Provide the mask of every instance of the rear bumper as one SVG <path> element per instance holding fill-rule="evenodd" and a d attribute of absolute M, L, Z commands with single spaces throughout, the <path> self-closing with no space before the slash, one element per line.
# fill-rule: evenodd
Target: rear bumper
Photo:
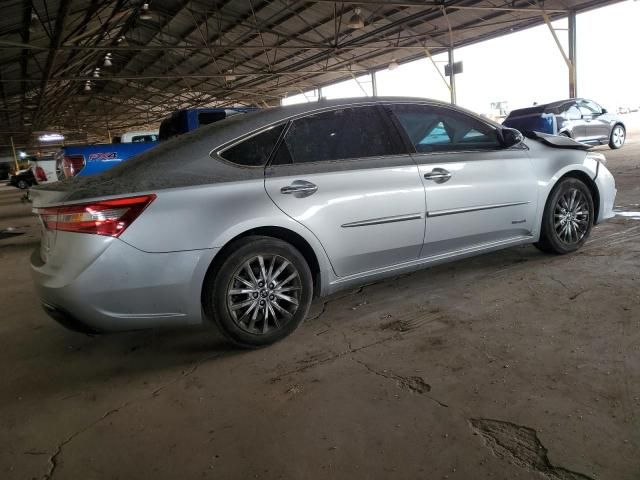
<path fill-rule="evenodd" d="M 97 257 L 80 266 L 77 260 L 69 258 L 67 262 L 56 259 L 43 263 L 39 251 L 34 251 L 31 258 L 31 269 L 36 289 L 45 310 L 50 316 L 68 328 L 89 333 L 124 331 L 167 326 L 178 326 L 202 323 L 201 290 L 206 272 L 217 250 L 213 249 L 160 253 L 149 253 L 141 251 L 120 240 L 114 239 Z M 101 241 L 84 234 L 58 233 L 62 235 L 82 235 L 87 237 L 86 241 Z"/>
<path fill-rule="evenodd" d="M 614 177 L 604 165 L 600 165 L 599 167 L 597 176 L 595 180 L 599 193 L 600 200 L 599 205 L 599 214 L 596 223 L 600 223 L 615 216 L 614 209 L 615 199 L 617 192 Z"/>
<path fill-rule="evenodd" d="M 79 320 L 67 312 L 61 309 L 45 303 L 42 303 L 43 310 L 52 318 L 67 329 L 81 333 L 92 334 L 98 334 L 103 332 L 97 330 L 92 326 L 85 323 Z"/>

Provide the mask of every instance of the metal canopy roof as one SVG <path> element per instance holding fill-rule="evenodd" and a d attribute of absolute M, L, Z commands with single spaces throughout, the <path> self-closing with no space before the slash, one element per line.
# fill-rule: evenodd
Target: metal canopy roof
<path fill-rule="evenodd" d="M 19 144 L 33 144 L 36 131 L 61 131 L 72 141 L 105 139 L 107 130 L 117 133 L 127 129 L 154 125 L 173 110 L 192 106 L 275 105 L 283 96 L 384 68 L 393 60 L 400 62 L 437 53 L 543 23 L 543 13 L 552 19 L 565 17 L 570 10 L 581 11 L 613 3 L 618 0 L 548 0 L 538 3 L 528 0 L 447 0 L 438 2 L 414 0 L 396 1 L 364 0 L 354 3 L 328 1 L 266 0 L 186 1 L 154 0 L 149 2 L 151 19 L 141 19 L 143 1 L 135 0 L 4 0 L 0 27 L 0 145 L 7 145 L 9 135 Z M 347 25 L 357 6 L 366 26 L 354 30 Z M 104 58 L 110 52 L 112 67 L 104 67 Z M 84 91 L 87 80 L 92 90 Z"/>

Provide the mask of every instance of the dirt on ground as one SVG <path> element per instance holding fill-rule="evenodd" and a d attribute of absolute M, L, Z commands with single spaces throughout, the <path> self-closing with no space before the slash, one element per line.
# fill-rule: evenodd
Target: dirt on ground
<path fill-rule="evenodd" d="M 234 351 L 207 329 L 163 330 L 93 337 L 66 331 L 42 313 L 29 274 L 29 256 L 38 243 L 36 220 L 16 189 L 0 189 L 0 369 L 0 479 L 319 479 L 589 479 L 638 480 L 640 469 L 640 142 L 631 142 L 618 152 L 603 148 L 618 185 L 617 209 L 626 213 L 593 229 L 592 237 L 580 252 L 565 256 L 547 256 L 531 246 L 508 249 L 376 283 L 315 302 L 309 319 L 290 339 L 258 351 Z"/>

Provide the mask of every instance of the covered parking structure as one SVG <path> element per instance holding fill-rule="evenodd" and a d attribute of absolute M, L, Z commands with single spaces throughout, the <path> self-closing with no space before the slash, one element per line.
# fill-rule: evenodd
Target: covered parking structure
<path fill-rule="evenodd" d="M 372 83 L 371 93 L 376 94 L 375 72 L 394 64 L 447 52 L 451 63 L 456 59 L 454 49 L 547 22 L 567 65 L 568 96 L 576 96 L 576 76 L 575 13 L 615 2 L 608 0 L 487 1 L 459 0 L 438 2 L 365 0 L 357 2 L 267 0 L 195 1 L 152 1 L 146 7 L 144 2 L 84 0 L 28 1 L 12 0 L 6 3 L 0 23 L 0 88 L 1 114 L 0 145 L 8 146 L 11 138 L 18 146 L 34 144 L 34 132 L 51 131 L 64 133 L 69 142 L 107 141 L 109 132 L 155 125 L 171 112 L 186 107 L 244 105 L 262 106 L 279 104 L 283 97 L 354 77 Z M 561 34 L 553 29 L 550 22 L 568 16 L 568 51 L 562 50 Z M 455 103 L 455 75 L 447 77 L 440 73 Z"/>
<path fill-rule="evenodd" d="M 19 191 L 0 185 L 0 366 L 0 476 L 1 480 L 128 479 L 412 479 L 637 480 L 639 471 L 640 341 L 639 251 L 640 144 L 632 135 L 623 149 L 604 152 L 617 184 L 616 217 L 594 228 L 584 248 L 572 255 L 550 257 L 529 246 L 515 247 L 366 285 L 314 301 L 305 323 L 287 340 L 254 352 L 232 349 L 209 329 L 156 330 L 97 336 L 69 332 L 53 322 L 41 309 L 29 271 L 30 256 L 40 247 L 40 222 Z M 8 0 L 3 2 L 0 33 L 0 149 L 12 144 L 32 150 L 41 132 L 62 132 L 69 142 L 106 141 L 110 133 L 153 126 L 175 109 L 200 106 L 277 105 L 286 97 L 356 78 L 374 93 L 377 73 L 392 64 L 450 54 L 455 62 L 457 47 L 568 17 L 567 94 L 575 94 L 575 13 L 614 2 L 604 1 L 361 1 L 357 3 L 283 0 L 179 1 L 155 0 L 147 4 L 125 0 L 63 1 Z M 449 86 L 455 102 L 455 81 L 443 76 Z M 551 32 L 563 46 L 563 32 Z"/>

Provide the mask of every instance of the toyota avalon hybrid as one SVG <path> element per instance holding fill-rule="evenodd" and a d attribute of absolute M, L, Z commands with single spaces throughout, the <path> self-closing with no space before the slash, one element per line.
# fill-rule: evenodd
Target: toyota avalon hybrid
<path fill-rule="evenodd" d="M 212 323 L 231 341 L 242 347 L 258 347 L 272 343 L 292 333 L 306 317 L 312 298 L 432 265 L 516 245 L 533 244 L 545 252 L 563 254 L 575 251 L 586 242 L 593 225 L 613 216 L 614 180 L 604 164 L 604 157 L 571 139 L 531 132 L 528 138 L 460 108 L 430 100 L 402 98 L 369 98 L 311 103 L 263 110 L 215 123 L 165 143 L 96 177 L 74 178 L 34 189 L 34 210 L 42 224 L 42 243 L 31 259 L 34 280 L 45 310 L 62 324 L 84 332 L 122 331 L 152 327 Z"/>

